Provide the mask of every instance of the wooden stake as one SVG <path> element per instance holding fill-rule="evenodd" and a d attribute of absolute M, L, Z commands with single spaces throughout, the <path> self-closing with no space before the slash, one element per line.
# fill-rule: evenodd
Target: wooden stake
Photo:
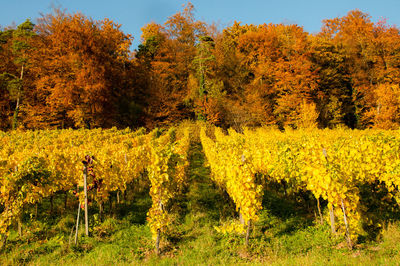
<path fill-rule="evenodd" d="M 53 214 L 53 195 L 51 195 L 50 198 L 50 214 Z"/>
<path fill-rule="evenodd" d="M 343 201 L 343 199 L 341 199 L 341 204 L 343 213 L 343 217 L 346 229 L 346 238 L 348 246 L 351 251 L 352 248 L 352 244 L 350 235 L 349 228 L 347 221 L 347 217 L 344 204 Z"/>
<path fill-rule="evenodd" d="M 244 218 L 243 220 L 243 216 L 239 208 L 239 220 L 242 225 L 246 224 L 245 223 Z"/>
<path fill-rule="evenodd" d="M 73 234 L 74 228 L 75 230 L 75 225 L 73 225 L 69 236 L 68 247 L 71 245 L 71 239 Z"/>
<path fill-rule="evenodd" d="M 332 208 L 329 209 L 330 215 L 331 230 L 334 235 L 336 234 L 335 221 L 333 205 Z M 343 203 L 343 199 L 342 202 L 342 209 L 344 214 L 344 218 L 346 226 L 346 230 L 348 230 L 347 223 L 346 214 L 345 216 L 345 211 Z M 325 148 L 323 148 L 323 154 L 327 162 L 328 167 L 329 165 L 329 161 L 327 156 L 327 152 Z M 351 241 L 350 242 L 351 244 Z"/>
<path fill-rule="evenodd" d="M 109 215 L 111 215 L 113 210 L 112 205 L 112 194 L 109 194 Z"/>
<path fill-rule="evenodd" d="M 248 223 L 245 242 L 246 247 L 248 246 L 249 242 L 250 231 L 251 225 L 251 220 L 249 220 Z"/>
<path fill-rule="evenodd" d="M 22 205 L 21 212 L 20 214 L 19 214 L 17 222 L 18 224 L 17 223 L 18 229 L 18 234 L 21 239 L 22 235 L 22 220 L 21 222 L 23 211 L 23 207 Z M 18 170 L 18 166 L 15 166 L 15 171 L 17 174 Z"/>
<path fill-rule="evenodd" d="M 64 206 L 65 212 L 67 209 L 68 197 L 68 193 L 69 192 L 65 191 Z"/>
<path fill-rule="evenodd" d="M 22 238 L 22 220 L 24 211 L 24 207 L 22 205 L 21 212 L 18 217 L 17 224 L 18 222 L 18 234 L 19 238 Z"/>
<path fill-rule="evenodd" d="M 4 249 L 2 248 L 5 247 L 7 240 L 8 237 L 7 234 L 2 234 L 1 236 L 2 240 L 0 248 L 0 250 Z"/>
<path fill-rule="evenodd" d="M 320 219 L 320 224 L 323 224 L 323 218 L 320 206 L 320 202 L 318 197 L 317 200 L 317 207 Z"/>
<path fill-rule="evenodd" d="M 102 200 L 99 204 L 99 219 L 101 223 L 103 220 L 103 203 Z"/>
<path fill-rule="evenodd" d="M 127 186 L 124 191 L 123 194 L 123 199 L 126 205 L 127 198 L 126 200 L 127 190 L 128 186 Z M 129 163 L 128 162 L 127 158 L 127 154 L 124 154 L 125 164 Z"/>
<path fill-rule="evenodd" d="M 8 236 L 7 233 L 4 233 L 5 234 L 0 234 L 2 241 L 0 248 L 0 250 L 4 249 L 2 248 L 5 247 L 7 240 Z M 9 208 L 8 206 L 7 206 L 4 211 L 4 213 L 7 213 Z M 8 225 L 6 228 L 6 232 L 8 231 Z"/>
<path fill-rule="evenodd" d="M 84 191 L 85 197 L 84 201 L 85 207 L 85 233 L 87 237 L 89 235 L 88 226 L 88 206 L 87 189 L 87 167 L 85 164 L 84 169 L 84 174 L 83 172 L 84 180 Z"/>
<path fill-rule="evenodd" d="M 330 216 L 331 230 L 332 234 L 335 235 L 336 235 L 335 221 L 334 210 L 332 205 L 332 208 L 329 209 Z"/>
<path fill-rule="evenodd" d="M 160 253 L 159 246 L 160 242 L 161 232 L 160 228 L 157 229 L 157 234 L 155 247 L 156 251 L 155 249 L 157 255 L 161 254 Z M 164 204 L 163 206 L 161 199 L 159 202 L 159 208 L 162 213 L 164 212 Z M 161 195 L 161 192 L 160 193 Z"/>
<path fill-rule="evenodd" d="M 80 215 L 80 210 L 81 208 L 79 200 L 78 202 L 78 210 L 76 224 L 75 242 L 75 246 L 77 244 L 78 238 L 79 221 Z"/>
<path fill-rule="evenodd" d="M 35 206 L 35 219 L 37 219 L 38 215 L 38 203 L 36 203 Z"/>
<path fill-rule="evenodd" d="M 155 250 L 157 255 L 161 254 L 160 253 L 159 247 L 160 241 L 160 229 L 157 229 L 157 233 L 156 244 L 155 249 L 157 250 Z"/>

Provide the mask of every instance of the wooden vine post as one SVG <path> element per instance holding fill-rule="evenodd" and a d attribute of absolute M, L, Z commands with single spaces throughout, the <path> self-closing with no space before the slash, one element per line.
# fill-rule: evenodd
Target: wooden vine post
<path fill-rule="evenodd" d="M 353 248 L 352 244 L 349 227 L 347 220 L 347 218 L 345 206 L 342 197 L 341 200 L 341 207 L 343 214 L 343 218 L 346 230 L 346 238 L 347 244 L 350 250 Z M 331 230 L 334 235 L 336 232 L 334 216 L 333 207 L 329 210 L 330 212 Z M 328 166 L 329 165 L 329 161 L 328 161 L 326 149 L 324 147 L 323 152 L 323 153 L 327 162 Z"/>
<path fill-rule="evenodd" d="M 247 247 L 249 243 L 249 239 L 251 226 L 251 218 L 248 222 L 246 235 L 245 242 L 246 247 Z"/>
<path fill-rule="evenodd" d="M 87 172 L 88 174 L 87 166 L 89 162 L 90 158 L 89 156 L 86 156 L 87 161 L 84 161 L 84 169 L 83 173 L 84 183 L 84 198 L 85 216 L 85 233 L 87 237 L 89 235 L 88 226 L 88 205 L 87 188 Z"/>
<path fill-rule="evenodd" d="M 245 223 L 245 222 L 242 214 L 240 208 L 239 209 L 239 220 L 240 222 L 244 227 Z"/>
<path fill-rule="evenodd" d="M 320 219 L 320 224 L 323 224 L 323 218 L 320 205 L 320 201 L 318 197 L 317 200 L 317 207 Z"/>
<path fill-rule="evenodd" d="M 21 212 L 18 216 L 17 224 L 18 228 L 18 234 L 19 238 L 22 238 L 22 210 Z"/>
<path fill-rule="evenodd" d="M 68 193 L 69 192 L 65 191 L 64 196 L 65 197 L 64 200 L 64 210 L 67 211 L 68 199 Z"/>
<path fill-rule="evenodd" d="M 156 242 L 155 249 L 157 250 L 155 250 L 157 255 L 161 254 L 160 253 L 159 245 L 160 243 L 160 229 L 157 229 L 157 233 Z"/>
<path fill-rule="evenodd" d="M 18 237 L 21 238 L 22 238 L 22 222 L 23 210 L 24 212 L 23 208 L 23 204 L 20 211 L 20 213 L 18 215 L 17 219 L 17 223 Z M 15 166 L 15 171 L 17 174 L 18 170 L 18 166 Z"/>
<path fill-rule="evenodd" d="M 155 251 L 158 256 L 160 253 L 160 249 L 159 244 L 160 246 L 161 231 L 159 227 L 157 230 L 157 233 L 155 247 Z M 159 207 L 162 214 L 164 212 L 164 208 L 162 203 L 160 199 L 159 203 Z M 161 194 L 161 192 L 159 193 Z M 161 195 L 159 196 L 161 197 Z"/>
<path fill-rule="evenodd" d="M 351 250 L 353 246 L 352 245 L 352 244 L 349 228 L 347 220 L 347 217 L 345 208 L 344 203 L 342 198 L 341 200 L 341 205 L 343 213 L 343 219 L 345 224 L 346 232 L 346 238 L 349 249 Z"/>
<path fill-rule="evenodd" d="M 99 219 L 101 223 L 103 220 L 103 203 L 102 200 L 99 204 Z"/>
<path fill-rule="evenodd" d="M 83 171 L 84 199 L 85 219 L 85 236 L 89 236 L 88 212 L 88 200 L 87 187 L 88 167 L 89 164 L 92 164 L 93 160 L 94 159 L 90 156 L 88 154 L 82 162 L 84 166 Z M 80 213 L 81 205 L 79 200 L 78 202 L 78 210 L 76 224 L 75 241 L 75 245 L 77 244 L 78 238 L 78 234 L 80 217 Z M 79 195 L 79 185 L 77 185 L 77 195 Z"/>
<path fill-rule="evenodd" d="M 76 224 L 75 242 L 75 246 L 77 244 L 78 238 L 79 221 L 80 216 L 80 212 L 81 206 L 79 200 L 78 202 L 78 210 Z M 79 193 L 79 184 L 77 187 L 77 193 Z"/>
<path fill-rule="evenodd" d="M 1 242 L 0 251 L 4 248 L 7 242 L 8 237 L 7 233 L 3 233 L 5 234 L 0 234 L 1 238 Z M 9 206 L 7 206 L 4 211 L 4 213 L 7 213 L 9 209 Z"/>
<path fill-rule="evenodd" d="M 0 252 L 3 248 L 3 246 L 4 248 L 7 242 L 7 234 L 1 234 L 1 241 Z"/>
<path fill-rule="evenodd" d="M 336 235 L 335 219 L 334 212 L 334 208 L 333 205 L 330 209 L 329 207 L 330 219 L 331 227 L 331 231 L 333 235 Z"/>
<path fill-rule="evenodd" d="M 38 203 L 35 203 L 35 211 L 34 216 L 36 220 L 38 216 Z"/>
<path fill-rule="evenodd" d="M 50 214 L 53 215 L 54 211 L 54 206 L 53 208 L 54 204 L 54 199 L 53 195 L 51 195 L 49 200 L 50 202 Z"/>
<path fill-rule="evenodd" d="M 335 218 L 333 209 L 333 205 L 332 208 L 329 208 L 330 218 L 331 230 L 332 234 L 336 234 L 335 222 Z M 323 148 L 323 154 L 326 160 L 328 167 L 329 165 L 329 161 L 327 156 L 327 152 L 325 148 Z"/>

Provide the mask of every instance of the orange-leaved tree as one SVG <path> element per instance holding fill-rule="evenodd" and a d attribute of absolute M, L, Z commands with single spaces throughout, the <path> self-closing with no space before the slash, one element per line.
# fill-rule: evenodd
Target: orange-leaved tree
<path fill-rule="evenodd" d="M 195 21 L 193 12 L 194 8 L 192 4 L 188 3 L 182 11 L 170 17 L 164 25 L 152 23 L 143 28 L 142 43 L 139 47 L 137 55 L 138 60 L 147 66 L 148 73 L 147 92 L 147 102 L 148 126 L 152 127 L 156 124 L 163 124 L 185 118 L 191 117 L 193 112 L 190 100 L 190 90 L 188 86 L 190 74 L 193 72 L 192 67 L 192 63 L 196 55 L 196 45 L 200 36 L 207 35 L 207 28 L 205 23 L 200 21 Z"/>
<path fill-rule="evenodd" d="M 337 45 L 343 47 L 343 52 L 346 58 L 346 64 L 350 74 L 352 95 L 358 127 L 376 126 L 376 124 L 382 124 L 379 117 L 381 113 L 377 116 L 377 113 L 382 111 L 382 99 L 379 103 L 379 96 L 381 92 L 389 88 L 389 92 L 399 84 L 399 71 L 398 64 L 399 60 L 398 51 L 400 47 L 400 40 L 399 29 L 393 26 L 387 25 L 386 21 L 382 20 L 374 24 L 369 15 L 358 10 L 353 10 L 343 17 L 325 20 L 321 35 L 330 39 Z M 386 106 L 387 110 L 391 109 L 391 107 Z M 385 104 L 390 104 L 390 103 L 384 100 Z"/>
<path fill-rule="evenodd" d="M 115 104 L 121 91 L 124 77 L 125 65 L 129 58 L 129 49 L 131 42 L 131 37 L 122 32 L 119 25 L 108 19 L 95 21 L 79 13 L 69 14 L 56 9 L 54 14 L 43 16 L 36 27 L 36 31 L 39 36 L 35 51 L 32 54 L 32 71 L 34 75 L 34 85 L 30 93 L 29 102 L 26 108 L 26 123 L 28 127 L 86 127 L 111 126 L 115 120 L 116 108 Z"/>
<path fill-rule="evenodd" d="M 243 35 L 239 40 L 238 48 L 243 57 L 242 62 L 246 67 L 250 69 L 253 77 L 246 89 L 245 94 L 249 96 L 258 95 L 259 100 L 257 109 L 262 109 L 265 113 L 264 121 L 269 122 L 273 121 L 282 126 L 289 125 L 296 126 L 302 110 L 300 107 L 304 100 L 308 102 L 313 100 L 314 95 L 317 88 L 316 78 L 316 74 L 313 70 L 310 58 L 310 44 L 308 38 L 308 34 L 304 32 L 303 28 L 296 25 L 270 24 L 268 25 L 261 25 L 254 31 L 250 31 Z"/>

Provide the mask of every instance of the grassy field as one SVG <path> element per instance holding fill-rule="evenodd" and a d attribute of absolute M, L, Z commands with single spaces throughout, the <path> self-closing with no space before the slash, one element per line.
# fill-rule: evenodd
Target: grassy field
<path fill-rule="evenodd" d="M 263 202 L 264 208 L 260 215 L 260 219 L 253 227 L 249 246 L 245 248 L 243 235 L 224 235 L 213 229 L 223 221 L 235 218 L 234 206 L 227 196 L 211 182 L 209 169 L 205 166 L 204 155 L 199 144 L 195 144 L 191 147 L 189 171 L 190 181 L 186 193 L 175 201 L 176 220 L 167 234 L 163 238 L 161 244 L 161 255 L 157 256 L 154 251 L 154 242 L 146 222 L 146 213 L 152 203 L 147 191 L 140 192 L 129 205 L 122 202 L 110 210 L 110 214 L 103 222 L 99 222 L 97 215 L 91 215 L 90 238 L 86 238 L 81 227 L 78 245 L 74 246 L 71 231 L 76 218 L 74 213 L 59 215 L 55 209 L 52 215 L 45 213 L 49 208 L 49 203 L 44 201 L 40 206 L 38 220 L 25 217 L 24 234 L 20 240 L 15 230 L 11 232 L 7 245 L 0 255 L 0 265 L 109 265 L 113 264 L 122 265 L 225 265 L 240 264 L 263 265 L 267 264 L 282 265 L 400 265 L 400 224 L 397 220 L 387 224 L 378 240 L 365 240 L 357 244 L 353 250 L 349 251 L 343 238 L 331 236 L 329 225 L 320 224 L 309 208 L 294 198 L 282 196 L 277 190 L 272 189 L 266 190 Z M 61 197 L 55 200 L 63 201 Z"/>

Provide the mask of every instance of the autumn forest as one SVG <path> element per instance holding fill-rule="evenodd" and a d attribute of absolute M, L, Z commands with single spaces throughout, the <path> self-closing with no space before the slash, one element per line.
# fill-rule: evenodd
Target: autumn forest
<path fill-rule="evenodd" d="M 189 2 L 181 11 L 173 15 L 163 24 L 150 23 L 142 27 L 142 36 L 132 36 L 121 31 L 119 24 L 106 18 L 98 22 L 80 13 L 71 13 L 57 9 L 34 22 L 27 20 L 19 26 L 0 28 L 0 130 L 17 129 L 78 128 L 141 127 L 152 128 L 178 122 L 185 119 L 207 121 L 219 126 L 238 128 L 245 126 L 276 125 L 281 128 L 289 126 L 295 128 L 314 126 L 321 128 L 333 128 L 337 127 L 394 129 L 400 126 L 400 39 L 399 28 L 387 24 L 384 19 L 374 23 L 369 15 L 358 10 L 349 11 L 347 16 L 323 20 L 320 32 L 311 34 L 305 31 L 301 25 L 275 24 L 245 25 L 237 21 L 224 29 L 195 19 L 194 7 Z M 141 43 L 135 51 L 130 48 L 133 37 L 140 38 Z"/>

